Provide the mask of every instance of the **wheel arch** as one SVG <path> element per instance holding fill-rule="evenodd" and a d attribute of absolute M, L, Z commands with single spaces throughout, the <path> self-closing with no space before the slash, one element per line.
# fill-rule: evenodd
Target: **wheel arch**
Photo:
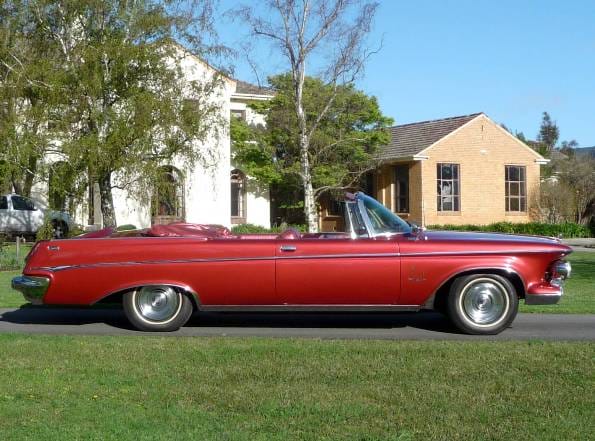
<path fill-rule="evenodd" d="M 424 305 L 424 308 L 441 310 L 445 307 L 447 298 L 450 292 L 450 289 L 455 280 L 460 277 L 477 274 L 489 274 L 498 275 L 510 281 L 514 287 L 519 298 L 520 299 L 524 299 L 526 295 L 526 289 L 524 280 L 517 272 L 509 268 L 487 267 L 467 269 L 452 275 L 442 283 L 436 291 L 432 294 Z"/>
<path fill-rule="evenodd" d="M 194 310 L 197 311 L 200 309 L 200 299 L 198 293 L 188 286 L 183 284 L 162 281 L 160 282 L 146 282 L 131 284 L 108 293 L 97 300 L 92 305 L 98 304 L 115 303 L 122 304 L 123 295 L 128 292 L 147 286 L 163 285 L 172 287 L 190 298 Z"/>

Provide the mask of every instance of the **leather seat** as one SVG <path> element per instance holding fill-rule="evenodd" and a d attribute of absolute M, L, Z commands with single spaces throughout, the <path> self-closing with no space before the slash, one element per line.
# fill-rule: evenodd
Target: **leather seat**
<path fill-rule="evenodd" d="M 301 239 L 301 233 L 297 230 L 294 228 L 289 228 L 287 229 L 277 236 L 278 239 L 285 240 L 296 240 Z"/>

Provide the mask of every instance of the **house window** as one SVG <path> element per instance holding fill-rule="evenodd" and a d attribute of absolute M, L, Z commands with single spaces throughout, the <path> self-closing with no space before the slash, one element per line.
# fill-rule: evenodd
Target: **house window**
<path fill-rule="evenodd" d="M 505 165 L 505 206 L 507 212 L 526 212 L 526 170 L 524 166 L 517 166 Z"/>
<path fill-rule="evenodd" d="M 330 197 L 328 201 L 327 211 L 327 215 L 330 216 L 343 216 L 343 203 L 333 197 Z"/>
<path fill-rule="evenodd" d="M 246 112 L 245 110 L 233 109 L 229 112 L 231 113 L 231 117 L 234 118 L 244 121 L 246 120 Z"/>
<path fill-rule="evenodd" d="M 395 209 L 397 213 L 409 213 L 409 165 L 399 165 L 394 167 L 395 177 Z"/>
<path fill-rule="evenodd" d="M 360 184 L 361 191 L 362 191 L 368 195 L 375 197 L 376 190 L 375 187 L 375 176 L 374 172 L 367 172 L 363 177 Z"/>
<path fill-rule="evenodd" d="M 459 164 L 439 163 L 437 166 L 437 210 L 442 212 L 453 211 L 460 211 L 460 183 Z"/>
<path fill-rule="evenodd" d="M 246 215 L 245 202 L 246 190 L 245 186 L 246 180 L 244 173 L 236 169 L 231 172 L 231 211 L 232 223 L 241 223 L 245 222 Z"/>
<path fill-rule="evenodd" d="M 171 166 L 164 166 L 161 170 L 160 178 L 155 187 L 152 208 L 153 224 L 167 223 L 174 221 L 183 221 L 185 217 L 184 190 L 184 186 L 182 176 L 179 170 Z"/>

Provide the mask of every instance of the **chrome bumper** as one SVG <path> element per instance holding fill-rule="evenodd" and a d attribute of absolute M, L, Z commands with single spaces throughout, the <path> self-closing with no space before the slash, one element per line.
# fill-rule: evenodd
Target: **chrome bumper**
<path fill-rule="evenodd" d="M 530 305 L 546 305 L 557 304 L 563 295 L 564 292 L 563 287 L 565 280 L 570 277 L 571 271 L 571 266 L 569 262 L 560 260 L 553 264 L 551 273 L 552 277 L 548 284 L 545 284 L 531 290 L 531 292 L 528 292 L 525 298 L 525 304 Z"/>
<path fill-rule="evenodd" d="M 563 295 L 563 286 L 557 286 L 555 290 L 551 290 L 545 293 L 528 293 L 525 297 L 525 305 L 548 305 L 557 304 Z"/>
<path fill-rule="evenodd" d="M 27 300 L 33 304 L 43 304 L 43 298 L 49 286 L 50 279 L 46 277 L 28 276 L 18 276 L 12 279 L 12 288 L 22 293 L 26 300 Z"/>

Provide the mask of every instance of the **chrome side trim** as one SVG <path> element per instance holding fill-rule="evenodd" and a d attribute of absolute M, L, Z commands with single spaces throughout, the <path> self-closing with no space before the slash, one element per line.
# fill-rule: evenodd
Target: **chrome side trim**
<path fill-rule="evenodd" d="M 554 253 L 559 254 L 561 251 L 548 249 L 532 249 L 508 250 L 472 251 L 452 251 L 430 252 L 408 253 L 401 253 L 401 257 L 414 257 L 437 256 L 462 256 L 469 255 L 467 256 L 490 255 L 533 254 Z"/>
<path fill-rule="evenodd" d="M 200 311 L 219 312 L 414 312 L 419 311 L 421 307 L 417 305 L 327 305 L 309 305 L 200 305 Z"/>
<path fill-rule="evenodd" d="M 40 270 L 54 272 L 73 269 L 119 266 L 144 265 L 167 264 L 205 263 L 218 262 L 231 262 L 273 260 L 335 259 L 358 258 L 397 257 L 414 257 L 437 256 L 468 256 L 501 255 L 553 252 L 557 253 L 557 251 L 531 250 L 520 250 L 510 251 L 503 250 L 499 251 L 474 251 L 470 252 L 464 251 L 442 252 L 408 253 L 365 253 L 343 254 L 300 255 L 286 256 L 268 256 L 231 258 L 220 258 L 172 259 L 137 261 L 111 262 L 103 262 L 75 265 L 63 265 L 31 268 L 34 270 Z"/>
<path fill-rule="evenodd" d="M 12 279 L 11 285 L 13 289 L 22 293 L 26 300 L 27 300 L 33 304 L 39 305 L 43 303 L 43 298 L 49 286 L 50 279 L 46 277 L 30 276 L 26 276 L 18 276 Z"/>
<path fill-rule="evenodd" d="M 400 253 L 380 253 L 376 254 L 370 253 L 363 253 L 359 254 L 328 254 L 301 256 L 271 256 L 235 258 L 219 258 L 207 259 L 203 258 L 191 259 L 173 259 L 138 261 L 114 262 L 101 262 L 89 264 L 71 265 L 65 265 L 49 267 L 35 267 L 34 270 L 42 270 L 55 272 L 72 269 L 78 269 L 100 267 L 125 266 L 142 265 L 169 264 L 201 263 L 222 262 L 247 261 L 274 260 L 315 259 L 348 258 L 364 258 L 387 257 L 399 257 Z"/>

